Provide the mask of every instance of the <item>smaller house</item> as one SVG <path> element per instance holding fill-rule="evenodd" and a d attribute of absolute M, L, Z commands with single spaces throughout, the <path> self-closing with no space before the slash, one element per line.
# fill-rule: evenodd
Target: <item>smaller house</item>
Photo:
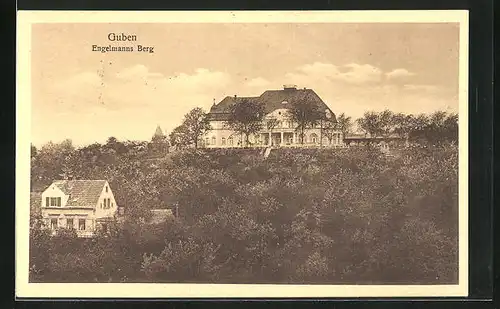
<path fill-rule="evenodd" d="M 92 237 L 98 229 L 107 230 L 108 223 L 114 219 L 118 209 L 114 196 L 107 180 L 56 180 L 42 193 L 41 200 L 41 214 L 46 227 L 51 229 L 55 235 L 58 229 L 65 228 L 70 229 L 74 229 L 79 237 Z"/>
<path fill-rule="evenodd" d="M 169 209 L 152 209 L 150 210 L 151 214 L 151 218 L 150 218 L 147 223 L 150 224 L 158 224 L 163 223 L 170 219 L 174 217 L 173 212 Z"/>

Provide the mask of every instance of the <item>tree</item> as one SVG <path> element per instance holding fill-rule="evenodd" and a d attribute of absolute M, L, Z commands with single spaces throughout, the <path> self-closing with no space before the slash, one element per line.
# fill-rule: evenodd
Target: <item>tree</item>
<path fill-rule="evenodd" d="M 331 145 L 337 133 L 337 130 L 338 126 L 337 122 L 329 120 L 327 120 L 322 122 L 321 131 L 322 136 L 328 137 L 327 138 Z"/>
<path fill-rule="evenodd" d="M 372 111 L 369 111 L 364 113 L 363 117 L 357 119 L 357 123 L 360 128 L 361 129 L 367 134 L 371 137 L 375 137 L 381 134 L 381 130 L 379 124 L 379 118 L 377 113 Z"/>
<path fill-rule="evenodd" d="M 381 136 L 387 136 L 391 134 L 393 130 L 393 112 L 387 109 L 378 114 L 378 124 Z"/>
<path fill-rule="evenodd" d="M 304 132 L 307 127 L 312 127 L 320 121 L 321 117 L 321 113 L 319 110 L 317 105 L 313 103 L 306 99 L 294 102 L 293 102 L 289 111 L 290 118 L 293 122 L 298 124 L 296 129 L 299 133 L 300 141 L 302 145 L 304 142 Z"/>
<path fill-rule="evenodd" d="M 387 136 L 391 134 L 393 130 L 393 113 L 387 109 L 379 113 L 371 111 L 365 113 L 363 117 L 357 120 L 359 127 L 373 138 L 383 136 Z"/>
<path fill-rule="evenodd" d="M 351 117 L 346 115 L 345 113 L 341 113 L 337 118 L 337 129 L 341 132 L 343 137 L 347 136 L 351 131 L 353 125 Z"/>
<path fill-rule="evenodd" d="M 181 125 L 173 129 L 169 136 L 170 144 L 178 148 L 183 148 L 189 145 L 191 141 L 189 137 L 188 131 L 186 127 L 187 126 Z"/>
<path fill-rule="evenodd" d="M 245 146 L 249 146 L 249 136 L 258 132 L 262 129 L 263 125 L 264 111 L 264 105 L 260 103 L 250 100 L 244 99 L 235 104 L 232 105 L 230 111 L 229 118 L 226 122 L 227 127 L 235 131 L 244 135 L 245 142 Z"/>
<path fill-rule="evenodd" d="M 206 113 L 200 108 L 194 108 L 188 113 L 184 116 L 183 122 L 181 126 L 184 127 L 179 131 L 183 133 L 183 137 L 184 141 L 191 145 L 194 145 L 195 148 L 198 148 L 199 141 L 202 136 L 208 131 L 212 129 L 208 118 Z"/>
<path fill-rule="evenodd" d="M 393 115 L 393 119 L 392 120 L 394 128 L 394 133 L 398 135 L 400 137 L 405 139 L 405 144 L 408 146 L 410 135 L 415 129 L 416 131 L 417 123 L 416 118 L 412 115 L 407 115 L 400 113 Z"/>
<path fill-rule="evenodd" d="M 31 158 L 32 158 L 36 157 L 37 153 L 38 149 L 37 151 L 36 145 L 35 147 L 32 143 L 31 145 Z"/>
<path fill-rule="evenodd" d="M 272 130 L 278 126 L 279 122 L 279 120 L 275 117 L 269 117 L 266 122 L 266 126 L 269 131 L 271 134 L 272 136 Z"/>

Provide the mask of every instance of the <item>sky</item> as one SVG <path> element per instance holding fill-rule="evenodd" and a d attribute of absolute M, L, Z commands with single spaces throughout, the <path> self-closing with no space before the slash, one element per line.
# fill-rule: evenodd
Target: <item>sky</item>
<path fill-rule="evenodd" d="M 428 113 L 438 110 L 458 113 L 459 24 L 384 23 L 238 24 L 234 23 L 178 24 L 34 24 L 32 30 L 31 62 L 32 126 L 32 143 L 39 146 L 49 141 L 58 142 L 70 138 L 76 146 L 105 141 L 111 135 L 121 140 L 150 140 L 158 124 L 167 134 L 182 122 L 183 115 L 193 108 L 200 107 L 207 111 L 226 96 L 258 96 L 266 90 L 282 88 L 285 83 L 313 89 L 336 114 L 344 113 L 356 120 L 367 111 L 380 111 L 385 109 L 406 113 Z M 114 46 L 154 46 L 154 53 L 125 52 L 103 53 L 92 51 L 92 45 L 106 46 L 110 43 Z M 136 42 L 108 42 L 109 32 L 137 35 Z"/>

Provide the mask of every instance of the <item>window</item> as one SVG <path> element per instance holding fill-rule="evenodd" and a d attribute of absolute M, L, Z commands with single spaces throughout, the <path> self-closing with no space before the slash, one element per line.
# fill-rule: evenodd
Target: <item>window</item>
<path fill-rule="evenodd" d="M 49 207 L 50 205 L 50 201 L 49 197 L 46 197 L 46 207 Z"/>
<path fill-rule="evenodd" d="M 74 227 L 74 222 L 72 218 L 68 218 L 66 221 L 66 225 L 68 229 L 73 229 Z"/>
<path fill-rule="evenodd" d="M 105 192 L 108 192 L 108 187 L 106 185 L 105 190 Z"/>
<path fill-rule="evenodd" d="M 46 200 L 46 204 L 47 206 L 56 207 L 61 207 L 61 197 L 52 197 L 48 198 L 47 196 Z"/>
<path fill-rule="evenodd" d="M 315 143 L 313 144 L 317 143 L 317 135 L 314 133 L 313 132 L 310 136 L 310 139 L 311 143 Z"/>
<path fill-rule="evenodd" d="M 222 145 L 226 145 L 226 138 L 223 137 L 222 140 Z"/>
<path fill-rule="evenodd" d="M 86 219 L 79 219 L 79 230 L 84 230 L 86 229 L 85 220 Z"/>
<path fill-rule="evenodd" d="M 216 138 L 214 137 L 212 137 L 212 145 L 216 145 Z"/>
<path fill-rule="evenodd" d="M 209 138 L 206 138 L 205 140 L 205 144 L 208 145 L 210 145 L 209 140 Z"/>
<path fill-rule="evenodd" d="M 234 138 L 230 137 L 228 139 L 229 146 L 230 144 L 232 147 L 233 143 L 233 139 Z"/>
<path fill-rule="evenodd" d="M 110 208 L 111 201 L 109 197 L 107 200 L 107 205 L 108 207 L 106 208 Z"/>
<path fill-rule="evenodd" d="M 58 221 L 57 218 L 51 218 L 50 221 L 50 226 L 52 230 L 53 230 L 57 229 L 58 225 Z"/>

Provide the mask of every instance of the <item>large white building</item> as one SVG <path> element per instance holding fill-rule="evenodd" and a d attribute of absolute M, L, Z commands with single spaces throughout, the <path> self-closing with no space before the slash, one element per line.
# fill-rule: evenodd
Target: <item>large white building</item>
<path fill-rule="evenodd" d="M 305 147 L 336 146 L 341 144 L 342 138 L 340 131 L 336 131 L 327 135 L 324 134 L 325 130 L 322 123 L 336 123 L 335 115 L 317 94 L 311 89 L 299 89 L 295 86 L 286 86 L 281 90 L 268 90 L 257 97 L 226 97 L 220 102 L 212 106 L 208 114 L 212 129 L 203 138 L 202 143 L 205 148 L 218 148 L 245 147 L 243 134 L 229 130 L 227 123 L 232 105 L 245 101 L 252 101 L 264 104 L 265 115 L 261 131 L 249 137 L 251 146 L 264 147 L 274 146 L 278 147 Z M 320 112 L 321 117 L 316 125 L 305 129 L 303 143 L 301 143 L 300 134 L 296 129 L 298 124 L 291 121 L 289 112 L 293 103 L 300 101 L 306 101 L 315 105 Z M 268 125 L 271 120 L 275 125 Z"/>

